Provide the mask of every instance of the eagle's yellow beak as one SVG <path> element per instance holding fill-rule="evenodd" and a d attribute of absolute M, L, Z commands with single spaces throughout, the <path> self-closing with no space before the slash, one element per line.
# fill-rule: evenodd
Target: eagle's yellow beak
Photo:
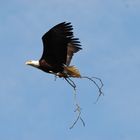
<path fill-rule="evenodd" d="M 32 63 L 32 61 L 30 60 L 28 61 L 26 61 L 25 64 L 27 65 L 31 65 Z"/>

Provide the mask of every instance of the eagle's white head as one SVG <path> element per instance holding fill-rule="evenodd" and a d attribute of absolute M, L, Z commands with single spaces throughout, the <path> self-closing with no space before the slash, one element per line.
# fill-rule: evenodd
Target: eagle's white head
<path fill-rule="evenodd" d="M 40 65 L 38 60 L 30 60 L 28 61 L 24 64 L 28 65 L 38 68 Z"/>

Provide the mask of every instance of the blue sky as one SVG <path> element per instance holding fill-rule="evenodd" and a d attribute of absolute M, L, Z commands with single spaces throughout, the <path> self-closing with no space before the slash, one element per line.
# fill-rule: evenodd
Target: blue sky
<path fill-rule="evenodd" d="M 139 83 L 140 77 L 139 73 L 140 65 L 140 41 L 139 37 L 140 33 L 140 0 L 119 0 L 115 1 L 109 0 L 88 0 L 84 1 L 78 0 L 57 0 L 53 1 L 43 0 L 26 0 L 22 1 L 16 0 L 5 0 L 0 3 L 0 65 L 1 65 L 0 76 L 0 140 L 7 140 L 64 140 L 64 139 L 71 140 L 107 140 L 111 139 L 116 140 L 140 140 L 140 90 Z M 101 78 L 104 82 L 104 92 L 105 96 L 101 97 L 97 104 L 93 104 L 98 95 L 97 89 L 89 81 L 80 79 L 74 79 L 77 85 L 78 100 L 82 108 L 82 116 L 86 124 L 86 128 L 82 126 L 81 122 L 78 122 L 76 126 L 70 131 L 69 127 L 73 122 L 75 118 L 74 109 L 73 90 L 62 78 L 55 81 L 53 76 L 42 72 L 38 70 L 25 65 L 25 61 L 31 59 L 39 59 L 42 52 L 42 46 L 41 37 L 45 32 L 58 23 L 64 21 L 73 22 L 75 36 L 80 38 L 83 50 L 76 54 L 72 62 L 75 65 L 80 69 L 82 75 L 97 76 Z"/>

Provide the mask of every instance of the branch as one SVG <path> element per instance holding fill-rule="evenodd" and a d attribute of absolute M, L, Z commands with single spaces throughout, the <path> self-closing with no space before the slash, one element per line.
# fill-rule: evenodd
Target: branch
<path fill-rule="evenodd" d="M 80 78 L 84 78 L 89 80 L 93 82 L 98 89 L 99 90 L 99 94 L 95 103 L 98 101 L 101 95 L 104 95 L 102 91 L 102 89 L 104 85 L 101 79 L 97 77 L 91 77 L 91 78 L 87 76 L 83 76 Z M 102 85 L 98 86 L 100 85 L 94 80 L 92 79 L 97 79 L 100 83 Z"/>
<path fill-rule="evenodd" d="M 77 107 L 75 111 L 73 112 L 78 112 L 78 115 L 76 119 L 72 125 L 69 129 L 71 129 L 75 126 L 79 119 L 80 119 L 83 125 L 84 126 L 85 126 L 85 122 L 84 121 L 81 117 L 81 109 L 79 105 L 77 103 L 76 105 Z"/>

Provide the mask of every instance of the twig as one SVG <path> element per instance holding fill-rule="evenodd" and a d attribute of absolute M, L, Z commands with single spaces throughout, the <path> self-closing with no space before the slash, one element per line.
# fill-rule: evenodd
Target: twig
<path fill-rule="evenodd" d="M 70 128 L 71 129 L 75 126 L 79 119 L 80 119 L 84 127 L 85 125 L 85 123 L 81 116 L 81 108 L 77 100 L 77 93 L 75 89 L 74 94 L 74 99 L 76 108 L 74 112 L 77 112 L 78 113 L 77 116 L 76 120 L 74 122 Z"/>
<path fill-rule="evenodd" d="M 102 89 L 104 85 L 101 79 L 97 77 L 91 77 L 91 78 L 87 76 L 83 76 L 80 78 L 84 78 L 89 80 L 93 82 L 98 89 L 99 90 L 99 94 L 97 98 L 95 103 L 97 103 L 97 102 L 102 94 L 103 95 L 104 95 L 102 91 Z M 101 86 L 99 86 L 95 80 L 92 79 L 96 79 L 100 81 Z"/>
<path fill-rule="evenodd" d="M 73 112 L 78 112 L 78 115 L 76 119 L 72 125 L 69 129 L 71 129 L 75 126 L 79 119 L 80 119 L 83 125 L 84 126 L 85 126 L 85 122 L 84 121 L 81 117 L 81 109 L 79 105 L 77 103 L 76 105 L 77 107 L 75 111 Z"/>

